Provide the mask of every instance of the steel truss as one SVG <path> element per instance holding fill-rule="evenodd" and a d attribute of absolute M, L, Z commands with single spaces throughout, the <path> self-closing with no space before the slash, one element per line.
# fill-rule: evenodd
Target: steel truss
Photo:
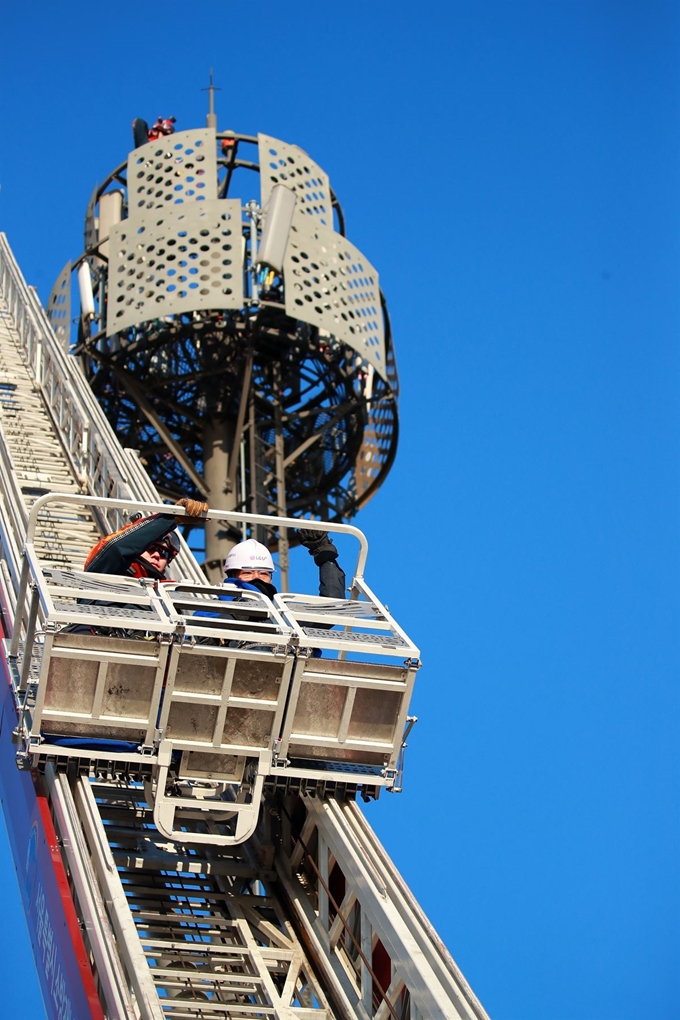
<path fill-rule="evenodd" d="M 160 494 L 173 499 L 193 492 L 231 509 L 338 521 L 350 518 L 371 498 L 386 477 L 396 453 L 398 380 L 388 312 L 374 274 L 369 299 L 362 255 L 347 242 L 336 267 L 320 270 L 315 253 L 344 241 L 344 217 L 325 175 L 300 149 L 272 139 L 208 131 L 184 132 L 134 151 L 91 196 L 86 218 L 86 251 L 72 267 L 92 274 L 92 309 L 83 308 L 76 347 L 93 390 L 123 445 L 137 449 Z M 259 262 L 259 246 L 273 179 L 299 189 L 294 224 L 302 254 L 282 270 L 269 270 Z M 190 226 L 164 242 L 149 243 L 140 257 L 129 237 L 156 231 L 163 216 L 172 219 L 174 201 L 180 201 L 188 222 L 199 214 L 199 198 L 207 199 L 201 208 L 233 218 L 228 244 L 211 247 L 211 242 L 225 241 L 218 230 L 199 246 Z M 323 216 L 302 185 L 260 163 L 274 143 L 303 177 L 309 187 L 320 187 L 330 204 Z M 48 305 L 53 320 L 68 347 L 68 264 L 58 279 Z M 121 291 L 122 270 L 149 279 L 137 320 L 126 310 L 120 329 L 114 322 L 134 281 Z M 228 529 L 207 529 L 206 570 L 210 573 L 240 534 Z M 247 170 L 260 176 L 261 204 L 228 198 L 236 173 Z M 187 187 L 197 169 L 173 151 L 189 144 L 204 145 L 204 182 Z M 210 303 L 214 269 L 211 259 L 226 248 L 229 286 Z M 259 531 L 258 536 L 282 547 L 281 575 L 286 576 L 288 536 Z M 103 229 L 112 197 L 119 206 L 115 224 Z M 165 292 L 164 271 L 186 282 Z M 293 302 L 294 288 L 313 290 Z M 243 158 L 252 144 L 259 149 L 254 159 Z M 308 234 L 312 226 L 326 232 L 321 239 Z M 114 245 L 122 245 L 127 253 L 122 264 Z M 361 339 L 369 325 L 376 335 Z M 378 364 L 372 343 L 381 347 Z M 335 333 L 329 330 L 335 307 Z"/>

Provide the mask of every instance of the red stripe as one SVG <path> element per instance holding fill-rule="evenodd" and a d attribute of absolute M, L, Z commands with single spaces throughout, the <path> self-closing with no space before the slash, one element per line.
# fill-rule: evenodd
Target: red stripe
<path fill-rule="evenodd" d="M 34 772 L 33 776 L 37 800 L 44 832 L 48 843 L 58 889 L 61 897 L 64 914 L 90 1011 L 91 1020 L 105 1020 L 81 931 L 67 876 L 62 859 L 48 801 L 44 791 L 44 783 L 41 777 Z"/>

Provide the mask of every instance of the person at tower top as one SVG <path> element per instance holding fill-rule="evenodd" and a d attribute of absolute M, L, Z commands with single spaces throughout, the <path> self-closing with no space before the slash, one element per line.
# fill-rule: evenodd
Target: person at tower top
<path fill-rule="evenodd" d="M 154 124 L 148 129 L 148 140 L 153 141 L 163 136 L 168 136 L 175 132 L 176 117 L 164 118 L 159 116 Z"/>
<path fill-rule="evenodd" d="M 150 128 L 146 119 L 140 118 L 135 118 L 132 123 L 133 139 L 135 148 L 145 144 L 150 141 L 154 141 L 163 136 L 168 136 L 175 132 L 176 117 L 163 118 L 159 116 L 154 124 Z"/>
<path fill-rule="evenodd" d="M 167 581 L 166 570 L 179 551 L 180 546 L 176 528 L 186 518 L 169 513 L 156 513 L 145 518 L 138 515 L 121 529 L 106 536 L 93 547 L 87 557 L 84 567 L 85 571 Z M 202 517 L 208 512 L 208 504 L 194 499 L 182 498 L 174 505 L 184 507 L 189 517 Z"/>

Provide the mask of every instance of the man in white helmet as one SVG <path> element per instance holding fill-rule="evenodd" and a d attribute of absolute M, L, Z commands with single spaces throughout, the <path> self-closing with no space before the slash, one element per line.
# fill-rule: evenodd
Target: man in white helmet
<path fill-rule="evenodd" d="M 226 580 L 246 590 L 257 590 L 271 598 L 277 591 L 271 580 L 275 568 L 269 550 L 262 544 L 253 539 L 248 539 L 237 544 L 229 553 L 225 562 Z M 301 529 L 297 533 L 301 543 L 306 547 L 318 566 L 320 575 L 319 594 L 326 597 L 341 599 L 345 598 L 346 584 L 345 574 L 337 563 L 338 551 L 327 533 L 310 529 Z"/>
<path fill-rule="evenodd" d="M 278 592 L 271 580 L 275 569 L 270 552 L 265 545 L 253 539 L 248 539 L 237 544 L 228 554 L 225 563 L 225 581 L 246 591 L 257 591 L 271 598 Z M 302 529 L 297 532 L 301 544 L 305 546 L 319 568 L 319 595 L 341 600 L 346 597 L 346 581 L 344 573 L 337 563 L 338 551 L 326 532 L 309 529 Z M 204 617 L 216 617 L 222 614 L 200 610 L 194 615 Z M 228 594 L 219 596 L 222 601 L 238 600 L 238 595 Z M 311 654 L 320 656 L 321 652 L 315 649 Z M 314 624 L 318 626 L 333 626 Z"/>
<path fill-rule="evenodd" d="M 270 597 L 276 594 L 276 589 L 272 582 L 272 578 L 275 567 L 270 553 L 266 546 L 253 539 L 247 539 L 234 546 L 227 556 L 225 563 L 225 580 L 247 590 L 257 590 Z"/>

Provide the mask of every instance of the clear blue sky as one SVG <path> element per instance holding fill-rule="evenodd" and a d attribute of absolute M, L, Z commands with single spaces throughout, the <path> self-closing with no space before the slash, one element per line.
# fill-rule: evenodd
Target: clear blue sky
<path fill-rule="evenodd" d="M 391 2 L 319 4 L 138 2 L 129 7 L 39 2 L 6 5 L 2 21 L 0 219 L 28 280 L 46 297 L 63 263 L 81 251 L 83 214 L 92 186 L 128 154 L 132 117 L 175 114 L 180 128 L 204 124 L 207 69 L 214 66 L 220 128 L 267 133 L 301 145 L 326 169 L 345 209 L 349 236 L 377 266 L 391 311 L 402 386 L 400 452 L 388 481 L 358 521 L 370 539 L 369 580 L 423 649 L 414 708 L 420 717 L 407 754 L 406 792 L 369 808 L 369 818 L 494 1020 L 671 1020 L 680 1016 L 678 839 L 678 337 L 680 12 L 677 4 L 657 2 Z M 0 945 L 5 972 L 24 966 L 14 878 L 5 860 Z M 39 1016 L 39 1007 L 25 1007 L 30 975 L 16 985 L 27 1017 Z"/>

